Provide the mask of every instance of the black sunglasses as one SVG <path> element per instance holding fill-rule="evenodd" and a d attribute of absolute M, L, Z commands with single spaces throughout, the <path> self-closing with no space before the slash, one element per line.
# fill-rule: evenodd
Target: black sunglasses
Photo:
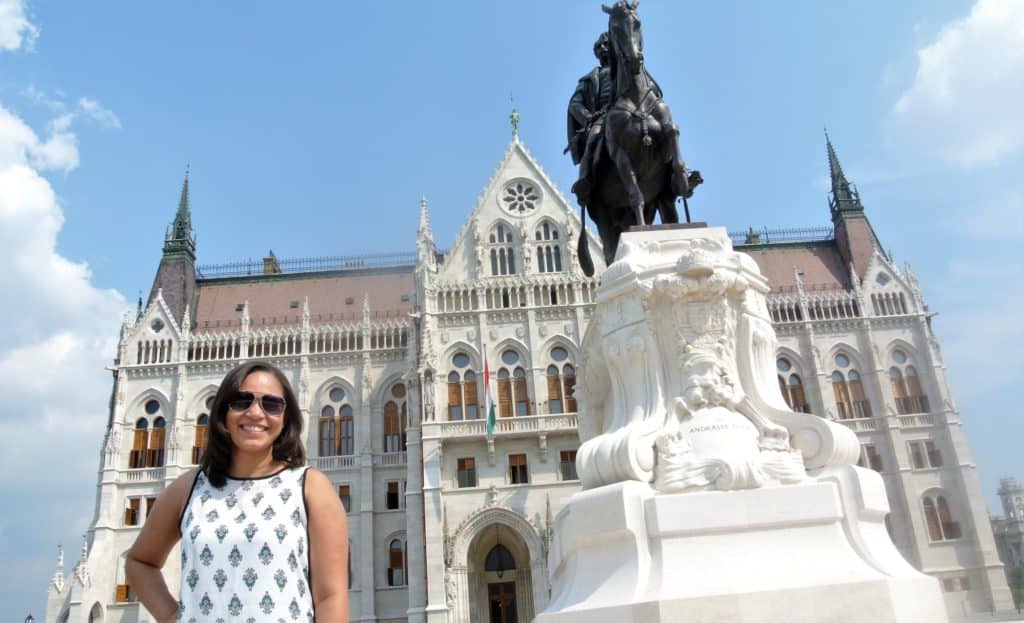
<path fill-rule="evenodd" d="M 279 396 L 267 394 L 257 396 L 251 392 L 239 391 L 228 402 L 228 408 L 234 411 L 244 411 L 250 408 L 254 401 L 258 401 L 263 412 L 269 416 L 280 416 L 284 413 L 286 404 L 285 399 Z"/>

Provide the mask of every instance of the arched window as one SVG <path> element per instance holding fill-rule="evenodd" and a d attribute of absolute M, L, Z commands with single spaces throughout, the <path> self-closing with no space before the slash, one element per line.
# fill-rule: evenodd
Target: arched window
<path fill-rule="evenodd" d="M 132 448 L 129 455 L 129 468 L 142 468 L 146 466 L 146 453 L 148 445 L 149 434 L 149 424 L 147 418 L 140 418 L 136 421 L 134 431 Z"/>
<path fill-rule="evenodd" d="M 866 399 L 860 375 L 855 369 L 851 368 L 851 363 L 849 357 L 841 353 L 836 355 L 834 361 L 838 369 L 831 376 L 835 399 L 840 419 L 861 418 L 869 418 L 873 416 L 870 404 Z"/>
<path fill-rule="evenodd" d="M 209 424 L 209 414 L 215 397 L 211 395 L 204 400 L 205 412 L 197 416 L 194 444 L 192 448 L 192 463 L 197 464 L 201 461 L 203 452 L 204 452 L 208 442 Z"/>
<path fill-rule="evenodd" d="M 406 584 L 405 558 L 405 546 L 402 540 L 398 539 L 394 539 L 389 543 L 388 556 L 387 582 L 388 586 L 402 586 Z"/>
<path fill-rule="evenodd" d="M 525 416 L 530 414 L 530 401 L 527 387 L 525 370 L 520 366 L 520 356 L 516 351 L 509 349 L 503 352 L 501 356 L 503 366 L 499 368 L 497 375 L 499 417 Z"/>
<path fill-rule="evenodd" d="M 397 382 L 390 390 L 391 398 L 384 404 L 384 452 L 404 452 L 406 448 L 406 431 L 407 425 L 406 390 L 405 385 Z"/>
<path fill-rule="evenodd" d="M 577 411 L 577 406 L 574 394 L 576 380 L 575 367 L 567 361 L 568 357 L 568 351 L 560 346 L 553 347 L 549 354 L 552 363 L 548 366 L 546 371 L 548 392 L 548 404 L 549 412 L 554 414 L 566 412 L 573 413 Z"/>
<path fill-rule="evenodd" d="M 516 273 L 515 258 L 512 229 L 499 222 L 490 234 L 489 239 L 490 245 L 491 275 L 510 275 Z"/>
<path fill-rule="evenodd" d="M 902 349 L 894 349 L 891 354 L 891 358 L 894 364 L 889 371 L 891 387 L 896 405 L 896 410 L 900 414 L 927 413 L 930 409 L 929 401 L 922 389 L 919 377 L 907 354 Z"/>
<path fill-rule="evenodd" d="M 197 418 L 194 444 L 192 450 L 192 463 L 197 464 L 201 461 L 203 453 L 207 445 L 209 426 L 209 416 L 204 413 Z"/>
<path fill-rule="evenodd" d="M 149 438 L 146 467 L 163 467 L 165 463 L 165 440 L 166 422 L 163 417 L 157 417 L 154 421 L 152 431 Z"/>
<path fill-rule="evenodd" d="M 318 444 L 319 456 L 354 455 L 354 430 L 353 409 L 348 403 L 345 389 L 336 386 L 330 389 L 327 394 L 324 406 L 322 407 L 318 423 Z"/>
<path fill-rule="evenodd" d="M 962 537 L 962 533 L 959 522 L 953 520 L 949 505 L 945 497 L 938 493 L 929 493 L 923 497 L 923 506 L 930 541 L 938 541 L 958 539 Z"/>
<path fill-rule="evenodd" d="M 780 390 L 785 401 L 793 411 L 806 413 L 810 413 L 810 409 L 806 399 L 806 395 L 801 377 L 793 370 L 793 366 L 789 360 L 784 357 L 780 357 L 777 361 L 778 379 Z"/>
<path fill-rule="evenodd" d="M 538 273 L 562 272 L 562 262 L 559 239 L 559 232 L 558 227 L 546 221 L 537 228 L 535 233 Z"/>
<path fill-rule="evenodd" d="M 496 572 L 499 574 L 499 579 L 506 571 L 516 570 L 516 563 L 514 558 L 510 551 L 503 545 L 498 543 L 490 550 L 485 559 L 485 571 Z"/>
<path fill-rule="evenodd" d="M 470 366 L 471 361 L 468 355 L 461 353 L 456 353 L 452 359 L 452 365 L 454 369 L 448 374 L 448 419 L 451 421 L 467 419 L 477 419 L 479 415 L 477 384 L 475 373 Z"/>

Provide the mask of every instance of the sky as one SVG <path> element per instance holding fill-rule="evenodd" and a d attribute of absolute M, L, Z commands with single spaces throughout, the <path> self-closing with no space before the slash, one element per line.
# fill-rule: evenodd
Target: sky
<path fill-rule="evenodd" d="M 258 2 L 89 3 L 46 0 L 0 0 L 0 327 L 0 620 L 41 619 L 58 543 L 66 547 L 69 573 L 94 512 L 96 476 L 111 384 L 109 370 L 122 317 L 150 287 L 187 166 L 200 265 L 263 257 L 296 258 L 414 250 L 420 196 L 428 198 L 434 235 L 442 249 L 450 244 L 510 142 L 510 106 L 520 111 L 520 138 L 565 194 L 576 175 L 564 148 L 566 105 L 578 78 L 593 66 L 592 43 L 607 22 L 598 1 L 282 3 Z M 827 226 L 828 174 L 824 142 L 825 127 L 879 237 L 899 263 L 911 262 L 928 303 L 989 508 L 997 513 L 995 490 L 1002 475 L 1024 476 L 1020 353 L 1024 352 L 1024 262 L 1017 248 L 1024 236 L 1024 0 L 709 2 L 644 0 L 641 7 L 648 69 L 661 85 L 680 130 L 684 158 L 707 180 L 690 204 L 696 219 L 731 229 Z"/>

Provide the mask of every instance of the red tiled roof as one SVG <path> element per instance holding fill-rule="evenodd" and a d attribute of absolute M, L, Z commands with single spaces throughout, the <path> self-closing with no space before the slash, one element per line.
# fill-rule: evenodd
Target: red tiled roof
<path fill-rule="evenodd" d="M 228 279 L 213 279 L 198 282 L 198 300 L 195 316 L 197 330 L 240 326 L 241 314 L 236 307 L 248 301 L 250 319 L 253 326 L 298 324 L 301 320 L 303 300 L 308 297 L 312 323 L 358 321 L 362 318 L 364 297 L 368 296 L 371 316 L 403 318 L 413 310 L 411 299 L 413 292 L 413 268 L 409 266 L 384 269 L 310 273 L 291 273 Z M 407 295 L 407 301 L 402 300 L 402 295 Z M 290 306 L 297 300 L 297 307 Z"/>
<path fill-rule="evenodd" d="M 847 288 L 849 268 L 845 267 L 838 249 L 833 241 L 800 244 L 754 245 L 747 247 L 740 247 L 736 250 L 746 253 L 756 261 L 762 273 L 768 280 L 773 292 L 792 291 L 795 287 L 794 269 L 800 269 L 803 273 L 801 279 L 807 289 L 843 289 Z"/>

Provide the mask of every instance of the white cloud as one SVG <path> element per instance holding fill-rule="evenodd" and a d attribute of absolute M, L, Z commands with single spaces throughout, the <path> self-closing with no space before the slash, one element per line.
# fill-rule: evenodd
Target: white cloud
<path fill-rule="evenodd" d="M 81 97 L 78 102 L 79 109 L 87 116 L 101 125 L 102 127 L 110 129 L 121 129 L 121 124 L 120 120 L 114 112 L 104 107 L 97 101 L 86 97 Z"/>
<path fill-rule="evenodd" d="M 48 124 L 43 137 L 0 104 L 0 267 L 0 290 L 5 294 L 0 309 L 0 325 L 7 327 L 0 337 L 0 394 L 6 397 L 0 405 L 0 490 L 7 509 L 18 508 L 18 516 L 62 518 L 35 524 L 30 532 L 14 531 L 14 518 L 5 512 L 0 520 L 5 526 L 12 565 L 33 565 L 52 556 L 49 543 L 45 552 L 27 551 L 25 544 L 60 538 L 69 529 L 68 518 L 54 512 L 52 499 L 61 499 L 68 508 L 88 509 L 106 421 L 111 375 L 104 369 L 115 356 L 119 322 L 128 302 L 117 291 L 95 287 L 88 265 L 62 256 L 56 243 L 65 219 L 58 196 L 43 174 L 44 170 L 72 171 L 78 164 L 77 138 L 70 130 L 70 119 L 59 117 Z"/>
<path fill-rule="evenodd" d="M 1024 1 L 978 0 L 967 17 L 945 24 L 935 39 L 917 52 L 918 68 L 912 84 L 898 99 L 891 112 L 897 137 L 921 148 L 921 153 L 934 153 L 947 163 L 967 167 L 996 164 L 1024 148 L 1024 116 L 1019 113 L 1024 96 Z"/>
<path fill-rule="evenodd" d="M 6 168 L 19 164 L 41 170 L 61 170 L 67 172 L 77 167 L 79 163 L 76 136 L 68 130 L 72 119 L 67 115 L 59 116 L 48 124 L 49 135 L 44 141 L 21 119 L 0 106 L 0 173 L 7 173 Z"/>
<path fill-rule="evenodd" d="M 33 84 L 28 84 L 30 85 L 23 90 L 22 94 L 34 102 L 45 106 L 54 112 L 63 112 L 67 107 L 60 97 L 55 97 L 51 96 L 44 91 L 40 89 Z"/>
<path fill-rule="evenodd" d="M 0 0 L 0 51 L 15 51 L 23 46 L 27 49 L 31 49 L 39 33 L 38 28 L 29 21 L 25 13 L 25 3 L 21 0 Z"/>

